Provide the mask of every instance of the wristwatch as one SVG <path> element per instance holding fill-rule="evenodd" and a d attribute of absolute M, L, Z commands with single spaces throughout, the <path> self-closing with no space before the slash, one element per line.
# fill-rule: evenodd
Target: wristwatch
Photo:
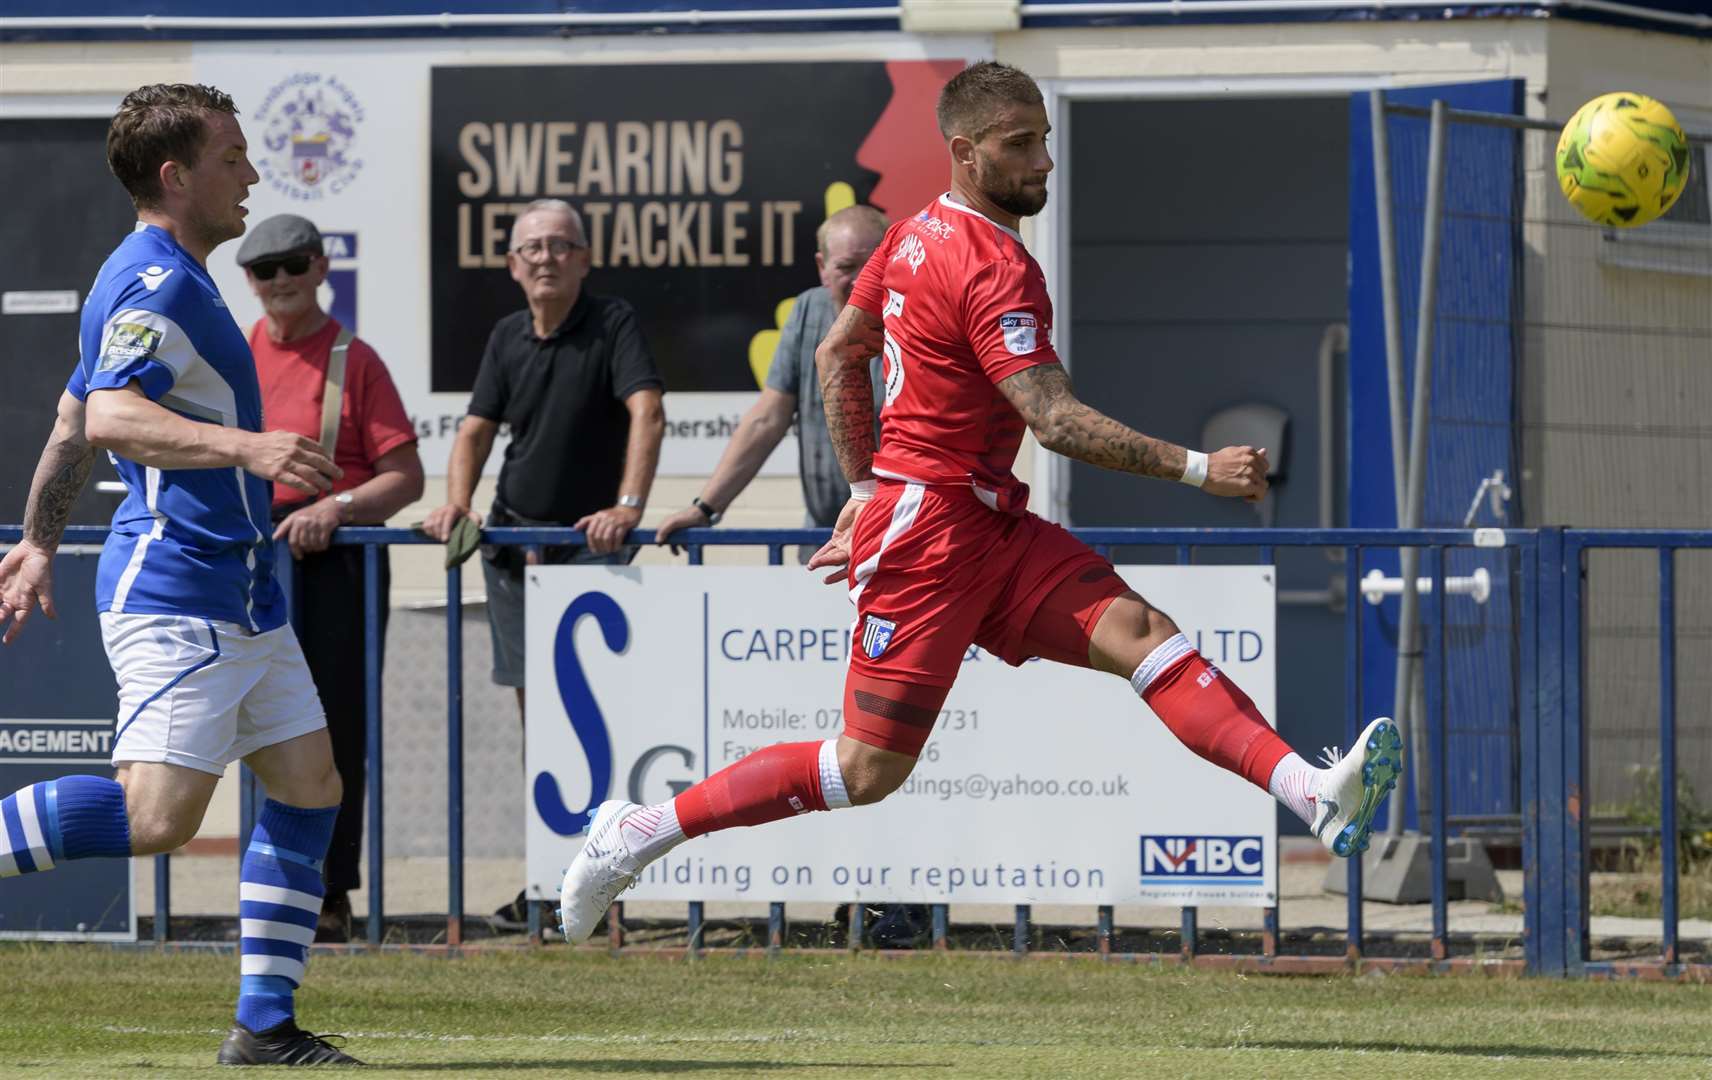
<path fill-rule="evenodd" d="M 692 498 L 691 502 L 693 507 L 702 513 L 708 520 L 709 526 L 717 525 L 723 517 L 723 512 L 714 508 L 698 496 Z"/>
<path fill-rule="evenodd" d="M 354 496 L 349 492 L 343 492 L 332 496 L 332 501 L 336 507 L 336 513 L 342 523 L 354 512 Z"/>
<path fill-rule="evenodd" d="M 640 495 L 630 494 L 619 496 L 617 505 L 621 507 L 642 510 L 644 507 L 644 500 Z"/>

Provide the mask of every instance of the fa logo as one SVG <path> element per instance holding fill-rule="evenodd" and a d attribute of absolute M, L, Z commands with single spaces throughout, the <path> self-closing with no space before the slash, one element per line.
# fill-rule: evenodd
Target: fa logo
<path fill-rule="evenodd" d="M 861 640 L 864 653 L 871 659 L 876 659 L 884 653 L 896 630 L 896 623 L 873 615 L 868 615 L 864 626 Z"/>

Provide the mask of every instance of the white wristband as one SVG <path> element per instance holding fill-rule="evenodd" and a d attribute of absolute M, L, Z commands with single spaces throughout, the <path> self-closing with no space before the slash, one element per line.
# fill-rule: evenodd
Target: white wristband
<path fill-rule="evenodd" d="M 859 502 L 866 502 L 873 498 L 876 488 L 876 481 L 872 479 L 851 482 L 851 500 Z"/>
<path fill-rule="evenodd" d="M 1185 470 L 1179 482 L 1198 488 L 1202 487 L 1207 479 L 1208 471 L 1208 454 L 1201 452 L 1187 449 Z"/>

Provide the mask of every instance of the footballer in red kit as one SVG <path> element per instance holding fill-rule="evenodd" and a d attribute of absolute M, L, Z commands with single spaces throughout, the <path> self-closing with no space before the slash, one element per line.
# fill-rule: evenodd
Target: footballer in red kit
<path fill-rule="evenodd" d="M 1047 112 L 1035 81 L 1015 67 L 983 61 L 950 78 L 936 113 L 951 164 L 951 190 L 888 230 L 816 355 L 830 437 L 853 494 L 828 541 L 808 563 L 848 589 L 857 614 L 839 738 L 776 745 L 749 755 L 667 801 L 649 807 L 611 799 L 592 813 L 587 842 L 564 876 L 559 911 L 567 940 L 581 942 L 640 869 L 687 839 L 716 830 L 877 802 L 903 784 L 922 750 L 969 645 L 976 644 L 1013 665 L 1037 657 L 1122 676 L 1187 749 L 1268 791 L 1305 821 L 1329 851 L 1344 858 L 1367 848 L 1374 815 L 1402 769 L 1401 736 L 1388 717 L 1372 720 L 1347 755 L 1328 750 L 1325 768 L 1310 765 L 1280 738 L 1243 691 L 1198 653 L 1168 616 L 1129 589 L 1105 557 L 1027 509 L 1028 489 L 1011 472 L 1024 432 L 1031 429 L 1044 449 L 1098 466 L 1195 486 L 1213 495 L 1257 499 L 1267 491 L 1265 449 L 1241 446 L 1200 453 L 1135 431 L 1078 400 L 1052 343 L 1053 314 L 1044 277 L 1018 230 L 1020 220 L 1045 208 L 1051 163 Z M 877 445 L 869 361 L 883 357 L 884 390 Z"/>

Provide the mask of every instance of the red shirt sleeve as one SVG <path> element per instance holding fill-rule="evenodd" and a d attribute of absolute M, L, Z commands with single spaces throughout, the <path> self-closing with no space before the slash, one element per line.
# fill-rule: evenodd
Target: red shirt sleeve
<path fill-rule="evenodd" d="M 371 464 L 394 449 L 417 441 L 413 426 L 387 369 L 378 355 L 367 343 L 357 339 L 352 342 L 348 354 L 353 358 L 360 358 L 362 369 L 361 388 L 362 400 L 354 403 L 359 408 L 351 417 L 361 436 L 365 456 Z"/>
<path fill-rule="evenodd" d="M 989 379 L 995 384 L 1028 367 L 1060 361 L 1051 343 L 1052 311 L 1043 276 L 1033 262 L 1000 258 L 979 269 L 971 279 L 964 303 L 965 330 L 975 356 Z"/>
<path fill-rule="evenodd" d="M 885 293 L 883 282 L 885 269 L 891 257 L 891 252 L 895 238 L 902 223 L 897 223 L 888 229 L 881 243 L 874 251 L 853 284 L 848 302 L 860 309 L 876 316 L 882 315 Z"/>

